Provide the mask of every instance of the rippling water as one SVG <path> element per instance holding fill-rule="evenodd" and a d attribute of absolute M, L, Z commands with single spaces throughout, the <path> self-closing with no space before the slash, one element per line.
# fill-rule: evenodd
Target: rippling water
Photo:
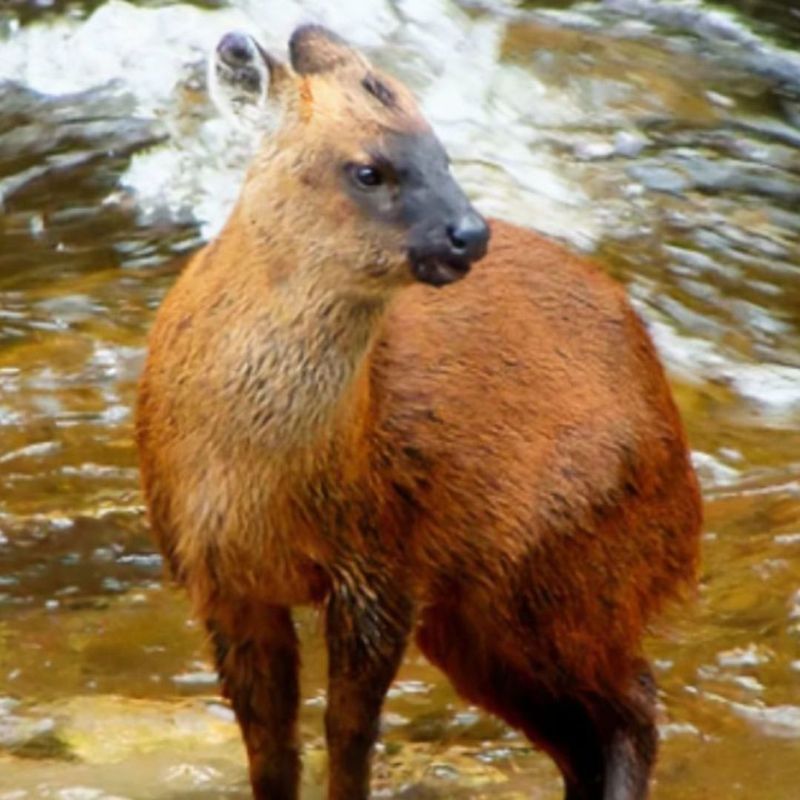
<path fill-rule="evenodd" d="M 708 506 L 702 584 L 696 603 L 670 616 L 650 643 L 662 689 L 663 742 L 654 799 L 793 800 L 800 783 L 800 10 L 787 3 L 732 0 L 726 3 L 611 0 L 593 3 L 414 0 L 328 4 L 320 0 L 194 4 L 10 0 L 0 7 L 0 787 L 0 799 L 246 797 L 242 750 L 227 710 L 218 700 L 200 632 L 189 622 L 183 596 L 164 585 L 144 524 L 131 438 L 131 405 L 145 337 L 155 308 L 189 252 L 223 223 L 252 143 L 210 112 L 204 92 L 204 54 L 229 27 L 252 29 L 278 51 L 295 22 L 317 18 L 347 35 L 412 86 L 454 158 L 458 175 L 483 210 L 542 230 L 592 254 L 624 281 L 662 350 L 690 435 Z M 548 761 L 497 722 L 463 705 L 435 671 L 412 651 L 389 700 L 375 780 L 377 796 L 411 798 L 558 798 L 558 779 Z M 306 797 L 321 797 L 324 774 L 320 720 L 325 675 L 317 619 L 309 613 L 299 618 L 305 643 Z"/>

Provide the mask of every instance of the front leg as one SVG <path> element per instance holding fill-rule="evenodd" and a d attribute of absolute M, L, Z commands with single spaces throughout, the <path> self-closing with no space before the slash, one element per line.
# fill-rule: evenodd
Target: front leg
<path fill-rule="evenodd" d="M 238 721 L 247 752 L 251 785 L 255 800 L 297 800 L 300 769 L 297 717 L 299 700 L 298 671 L 299 663 L 297 638 L 289 610 L 283 607 L 269 607 L 245 609 L 224 622 L 220 619 L 207 620 L 223 692 L 230 701 Z"/>
<path fill-rule="evenodd" d="M 352 581 L 339 583 L 328 599 L 326 633 L 329 657 L 329 677 L 328 700 L 325 721 L 329 760 L 328 800 L 366 800 L 369 796 L 370 766 L 372 750 L 379 732 L 380 714 L 384 698 L 402 659 L 411 625 L 412 609 L 410 600 L 399 583 L 392 584 L 385 575 L 372 581 L 369 577 L 359 576 L 358 589 Z"/>

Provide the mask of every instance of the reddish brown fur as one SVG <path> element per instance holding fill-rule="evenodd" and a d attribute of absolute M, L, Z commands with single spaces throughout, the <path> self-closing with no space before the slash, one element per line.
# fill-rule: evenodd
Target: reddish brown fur
<path fill-rule="evenodd" d="M 643 797 L 653 752 L 652 689 L 641 654 L 641 636 L 655 613 L 694 581 L 700 520 L 698 490 L 678 415 L 649 337 L 621 291 L 600 269 L 530 231 L 494 221 L 490 253 L 465 280 L 440 291 L 388 281 L 386 295 L 340 294 L 343 272 L 303 271 L 303 265 L 341 257 L 324 251 L 328 224 L 343 247 L 374 248 L 374 238 L 345 205 L 329 202 L 327 212 L 286 207 L 295 188 L 274 169 L 268 196 L 256 184 L 261 158 L 224 233 L 194 259 L 164 302 L 151 335 L 138 412 L 142 473 L 154 533 L 214 639 L 226 693 L 231 697 L 247 743 L 255 796 L 272 800 L 296 797 L 296 644 L 285 606 L 320 602 L 327 608 L 331 674 L 327 726 L 331 760 L 331 799 L 366 798 L 367 758 L 375 736 L 378 711 L 411 629 L 424 652 L 450 676 L 459 691 L 522 729 L 553 756 L 564 773 L 569 799 Z M 304 240 L 301 215 L 327 213 L 319 239 Z M 302 79 L 308 97 L 319 93 L 321 76 Z M 265 217 L 253 217 L 251 197 L 257 196 Z M 314 141 L 304 149 L 310 160 L 319 157 Z M 333 192 L 321 177 L 316 191 Z"/>

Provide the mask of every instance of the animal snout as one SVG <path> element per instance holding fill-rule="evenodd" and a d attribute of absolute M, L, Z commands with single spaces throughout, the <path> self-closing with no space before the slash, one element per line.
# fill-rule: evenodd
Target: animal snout
<path fill-rule="evenodd" d="M 483 218 L 471 208 L 459 216 L 454 221 L 440 225 L 427 227 L 412 234 L 409 250 L 409 255 L 412 271 L 418 280 L 436 286 L 442 286 L 453 282 L 465 276 L 474 262 L 480 259 L 486 254 L 490 235 L 489 227 Z"/>
<path fill-rule="evenodd" d="M 474 211 L 470 211 L 465 214 L 454 224 L 448 225 L 446 229 L 448 240 L 453 254 L 471 261 L 476 261 L 483 257 L 486 253 L 489 237 L 489 229 L 484 219 Z"/>

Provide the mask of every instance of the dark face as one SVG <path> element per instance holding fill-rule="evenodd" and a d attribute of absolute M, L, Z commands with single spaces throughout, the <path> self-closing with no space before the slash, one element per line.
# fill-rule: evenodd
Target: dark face
<path fill-rule="evenodd" d="M 485 255 L 489 239 L 489 228 L 484 220 L 473 207 L 450 173 L 448 156 L 437 138 L 429 131 L 388 133 L 378 142 L 366 147 L 369 159 L 362 162 L 348 162 L 343 167 L 343 179 L 346 191 L 366 216 L 376 221 L 400 228 L 406 232 L 408 262 L 417 280 L 439 287 L 459 279 L 467 273 L 473 263 Z"/>

